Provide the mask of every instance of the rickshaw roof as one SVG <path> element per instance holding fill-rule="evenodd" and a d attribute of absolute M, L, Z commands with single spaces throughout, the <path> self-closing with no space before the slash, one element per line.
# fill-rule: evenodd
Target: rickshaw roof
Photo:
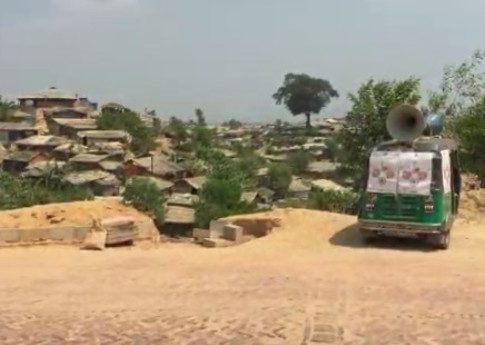
<path fill-rule="evenodd" d="M 379 151 L 382 150 L 386 150 L 394 148 L 398 146 L 405 146 L 408 148 L 412 148 L 417 151 L 422 152 L 439 152 L 445 150 L 456 151 L 458 147 L 456 141 L 452 139 L 432 137 L 422 137 L 417 139 L 411 143 L 406 143 L 400 142 L 393 140 L 381 143 L 374 148 Z"/>

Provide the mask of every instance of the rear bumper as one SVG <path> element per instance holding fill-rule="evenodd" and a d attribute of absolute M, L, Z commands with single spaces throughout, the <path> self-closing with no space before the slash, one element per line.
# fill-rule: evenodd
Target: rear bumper
<path fill-rule="evenodd" d="M 374 233 L 378 235 L 404 237 L 417 237 L 423 235 L 439 234 L 442 233 L 444 228 L 442 224 L 427 224 L 407 222 L 397 222 L 379 221 L 359 220 L 359 227 L 362 231 Z"/>

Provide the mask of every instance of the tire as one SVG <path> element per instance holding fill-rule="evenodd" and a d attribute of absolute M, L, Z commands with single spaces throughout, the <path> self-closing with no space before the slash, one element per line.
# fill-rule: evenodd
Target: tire
<path fill-rule="evenodd" d="M 450 240 L 450 235 L 449 231 L 436 235 L 432 235 L 430 238 L 431 244 L 436 248 L 441 250 L 445 250 L 449 248 Z"/>

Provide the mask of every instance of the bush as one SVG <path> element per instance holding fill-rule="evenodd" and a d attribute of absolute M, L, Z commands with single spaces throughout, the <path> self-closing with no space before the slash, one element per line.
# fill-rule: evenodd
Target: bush
<path fill-rule="evenodd" d="M 268 170 L 268 175 L 269 185 L 268 187 L 274 191 L 277 198 L 282 198 L 286 196 L 289 187 L 291 182 L 292 176 L 291 170 L 289 166 L 281 163 L 271 164 Z"/>
<path fill-rule="evenodd" d="M 302 151 L 296 151 L 298 152 L 293 152 L 288 155 L 288 160 L 294 174 L 300 174 L 304 172 L 308 166 L 310 162 L 312 157 L 311 156 L 308 152 Z"/>
<path fill-rule="evenodd" d="M 359 195 L 351 191 L 322 190 L 321 190 L 317 190 L 311 192 L 309 196 L 308 203 L 308 208 L 322 210 L 339 213 L 350 214 L 357 214 L 359 205 Z"/>
<path fill-rule="evenodd" d="M 123 202 L 130 205 L 139 210 L 147 213 L 155 219 L 158 226 L 164 223 L 164 205 L 165 199 L 162 193 L 155 183 L 146 178 L 138 177 L 132 180 L 129 184 L 127 184 L 123 193 Z"/>
<path fill-rule="evenodd" d="M 459 141 L 461 153 L 461 159 L 464 169 L 478 175 L 482 181 L 485 181 L 485 113 L 485 97 L 479 103 L 465 111 L 464 113 L 457 117 L 455 124 L 456 135 Z"/>
<path fill-rule="evenodd" d="M 43 177 L 37 180 L 26 179 L 15 177 L 7 173 L 2 172 L 0 175 L 0 209 L 12 209 L 31 206 L 41 204 L 55 203 L 84 200 L 91 200 L 93 197 L 91 190 L 85 187 L 71 185 L 62 181 L 60 177 L 53 174 L 47 174 Z"/>
<path fill-rule="evenodd" d="M 241 200 L 244 175 L 240 172 L 237 164 L 218 152 L 214 152 L 209 157 L 208 161 L 210 173 L 206 182 L 202 187 L 199 194 L 199 200 L 195 205 L 195 219 L 198 227 L 207 228 L 211 220 L 236 214 L 241 214 L 254 211 L 254 207 Z"/>
<path fill-rule="evenodd" d="M 132 136 L 131 149 L 137 154 L 145 154 L 154 147 L 156 137 L 157 133 L 157 129 L 148 127 L 144 124 L 136 113 L 129 111 L 120 112 L 112 111 L 108 111 L 102 113 L 97 119 L 97 124 L 100 129 L 123 130 L 127 132 Z"/>

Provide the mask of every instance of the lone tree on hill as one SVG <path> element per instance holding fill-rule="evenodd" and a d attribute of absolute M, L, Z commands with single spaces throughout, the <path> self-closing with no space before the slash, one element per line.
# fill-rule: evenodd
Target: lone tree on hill
<path fill-rule="evenodd" d="M 196 120 L 197 118 L 197 124 L 200 126 L 206 126 L 206 122 L 204 114 L 202 110 L 203 109 L 197 108 L 195 110 Z"/>
<path fill-rule="evenodd" d="M 273 96 L 277 104 L 283 103 L 294 116 L 302 114 L 306 115 L 306 127 L 310 129 L 311 125 L 310 118 L 312 113 L 317 115 L 331 100 L 331 98 L 338 97 L 338 93 L 327 80 L 311 77 L 306 74 L 296 74 L 290 73 L 285 76 L 283 85 L 277 91 Z"/>

